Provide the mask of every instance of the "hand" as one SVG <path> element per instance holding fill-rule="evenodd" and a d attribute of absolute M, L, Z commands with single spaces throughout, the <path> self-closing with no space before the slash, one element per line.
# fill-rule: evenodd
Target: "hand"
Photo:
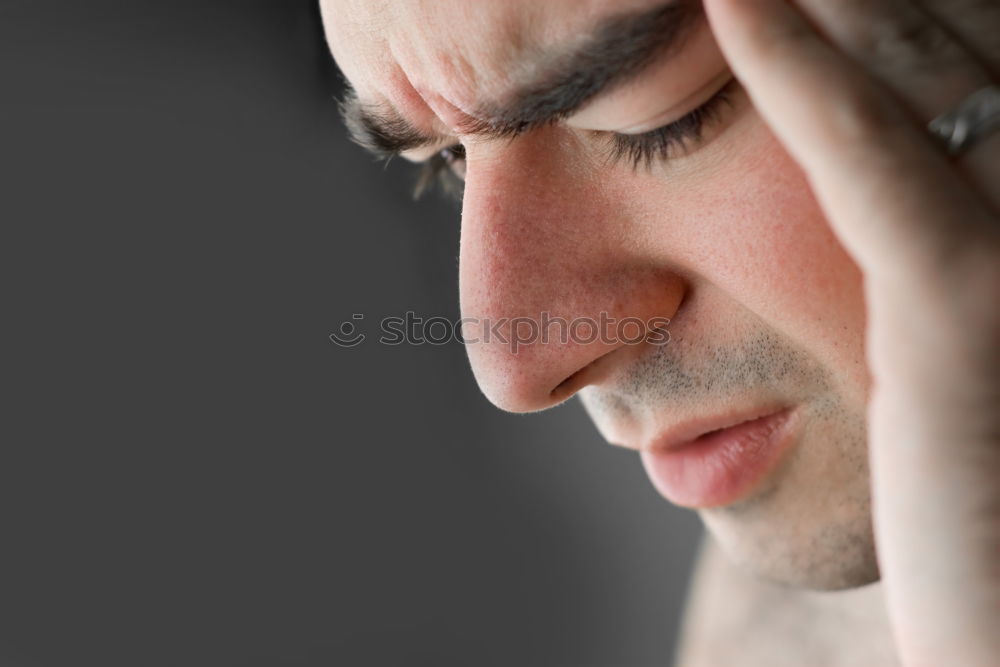
<path fill-rule="evenodd" d="M 928 121 L 953 109 L 970 94 L 1000 79 L 1000 3 L 980 0 L 704 0 L 713 29 L 729 63 L 770 128 L 803 169 L 832 228 L 864 274 L 867 313 L 866 352 L 873 385 L 868 411 L 875 531 L 880 568 L 899 656 L 906 667 L 981 667 L 1000 665 L 1000 190 L 1000 130 L 980 140 L 954 159 L 926 129 Z"/>

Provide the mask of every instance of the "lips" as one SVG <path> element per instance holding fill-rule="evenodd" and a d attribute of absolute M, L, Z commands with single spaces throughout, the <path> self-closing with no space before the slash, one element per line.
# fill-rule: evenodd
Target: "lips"
<path fill-rule="evenodd" d="M 794 408 L 783 408 L 748 418 L 735 417 L 686 425 L 662 434 L 641 451 L 642 462 L 656 489 L 671 502 L 685 507 L 704 508 L 729 505 L 749 497 L 780 461 L 793 442 L 798 420 Z"/>

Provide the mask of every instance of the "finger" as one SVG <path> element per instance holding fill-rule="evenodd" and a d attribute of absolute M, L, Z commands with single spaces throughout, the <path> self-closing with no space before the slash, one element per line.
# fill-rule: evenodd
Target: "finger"
<path fill-rule="evenodd" d="M 921 126 L 956 107 L 972 93 L 993 82 L 993 75 L 973 50 L 935 17 L 910 0 L 798 0 L 797 4 L 824 35 L 861 67 L 875 75 L 914 115 L 915 121 Z M 996 133 L 975 144 L 957 161 L 965 177 L 973 183 L 995 210 L 1000 210 L 1000 170 L 995 169 L 1000 156 L 1000 133 Z M 957 3 L 938 0 L 939 9 Z M 994 42 L 1000 43 L 999 32 L 994 28 Z M 966 6 L 966 17 L 977 14 Z M 980 19 L 985 25 L 988 19 L 979 11 Z M 963 0 L 958 5 L 971 5 L 971 0 Z"/>
<path fill-rule="evenodd" d="M 705 4 L 715 35 L 736 76 L 743 82 L 762 117 L 806 173 L 823 210 L 844 245 L 867 274 L 897 280 L 929 280 L 944 262 L 957 262 L 970 245 L 985 237 L 997 243 L 988 211 L 980 197 L 958 173 L 922 127 L 918 127 L 879 83 L 822 39 L 798 11 L 782 0 L 705 0 Z"/>
<path fill-rule="evenodd" d="M 920 0 L 920 4 L 924 9 L 947 29 L 962 43 L 966 45 L 995 76 L 1000 76 L 1000 3 L 996 0 Z"/>
<path fill-rule="evenodd" d="M 968 95 L 990 82 L 991 76 L 966 47 L 939 23 L 909 0 L 798 0 L 797 4 L 823 35 L 855 62 L 878 78 L 913 111 L 917 120 L 925 123 L 952 108 Z"/>

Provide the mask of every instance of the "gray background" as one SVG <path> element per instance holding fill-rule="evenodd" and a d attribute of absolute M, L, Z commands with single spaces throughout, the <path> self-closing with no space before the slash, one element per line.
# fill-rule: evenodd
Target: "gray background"
<path fill-rule="evenodd" d="M 461 345 L 337 348 L 326 337 L 353 313 L 457 317 L 457 208 L 437 197 L 411 202 L 412 169 L 402 162 L 383 168 L 346 141 L 333 98 L 339 86 L 312 1 L 126 0 L 0 0 L 0 246 L 3 415 L 0 445 L 0 664 L 21 667 L 61 665 L 142 666 L 650 666 L 667 664 L 699 529 L 697 518 L 658 499 L 634 455 L 604 445 L 576 402 L 547 413 L 522 417 L 497 411 L 478 393 Z"/>

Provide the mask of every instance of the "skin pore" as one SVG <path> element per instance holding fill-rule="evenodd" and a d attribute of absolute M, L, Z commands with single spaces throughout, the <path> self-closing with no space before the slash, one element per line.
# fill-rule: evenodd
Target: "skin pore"
<path fill-rule="evenodd" d="M 697 509 L 729 561 L 763 579 L 808 589 L 835 590 L 862 586 L 878 579 L 870 517 L 865 421 L 869 382 L 863 357 L 864 308 L 860 273 L 829 229 L 799 168 L 783 150 L 728 73 L 703 17 L 695 15 L 686 38 L 626 81 L 596 93 L 554 122 L 529 125 L 527 131 L 492 137 L 469 129 L 493 126 L 482 110 L 498 108 L 546 66 L 549 50 L 575 44 L 604 20 L 659 7 L 663 0 L 506 2 L 324 0 L 322 5 L 329 44 L 359 103 L 429 141 L 411 141 L 402 154 L 418 162 L 455 143 L 465 147 L 459 294 L 464 318 L 539 317 L 542 312 L 561 317 L 669 318 L 670 344 L 659 346 L 599 342 L 531 344 L 514 353 L 500 342 L 467 346 L 473 370 L 483 392 L 499 407 L 519 413 L 544 409 L 578 394 L 600 431 L 611 443 L 640 450 L 664 428 L 685 420 L 768 406 L 794 407 L 800 428 L 789 455 L 749 496 L 731 505 Z M 616 135 L 649 131 L 691 112 L 725 87 L 725 101 L 701 128 L 700 138 L 689 138 L 647 161 L 614 160 Z"/>

